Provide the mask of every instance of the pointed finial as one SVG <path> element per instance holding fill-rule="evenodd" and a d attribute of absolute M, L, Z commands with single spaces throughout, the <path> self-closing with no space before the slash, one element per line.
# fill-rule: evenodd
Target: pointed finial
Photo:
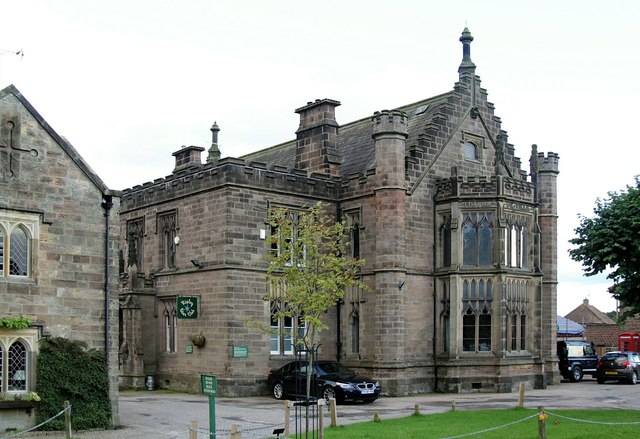
<path fill-rule="evenodd" d="M 217 124 L 217 121 L 214 121 L 214 123 L 210 129 L 212 133 L 212 143 L 218 143 L 218 133 L 220 130 L 220 129 Z"/>
<path fill-rule="evenodd" d="M 474 39 L 469 30 L 466 25 L 459 40 L 463 45 L 463 59 L 458 70 L 460 73 L 462 69 L 475 69 L 475 65 L 472 61 L 470 55 L 470 44 Z"/>

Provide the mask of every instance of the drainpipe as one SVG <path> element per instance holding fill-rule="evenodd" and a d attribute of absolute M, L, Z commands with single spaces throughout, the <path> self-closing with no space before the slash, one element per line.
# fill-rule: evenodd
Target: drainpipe
<path fill-rule="evenodd" d="M 341 362 L 342 348 L 342 344 L 341 337 L 342 339 L 341 328 L 341 308 L 344 303 L 344 298 L 340 299 L 336 305 L 336 318 L 337 322 L 336 333 L 336 360 Z M 336 211 L 336 221 L 339 222 L 342 220 L 341 216 L 341 209 L 338 204 Z"/>
<path fill-rule="evenodd" d="M 436 276 L 433 276 L 433 327 L 432 350 L 434 369 L 434 391 L 438 392 L 438 375 L 437 352 L 437 322 L 439 317 L 437 314 L 437 299 L 436 295 L 437 285 L 437 280 Z M 437 249 L 436 245 L 438 232 L 436 226 L 435 228 L 437 218 L 436 213 L 436 206 L 435 197 L 434 195 L 433 208 L 433 220 L 432 224 L 434 224 L 434 245 L 432 246 L 433 272 L 435 275 L 437 260 L 436 253 Z"/>
<path fill-rule="evenodd" d="M 110 286 L 110 240 L 109 236 L 110 220 L 110 211 L 113 205 L 112 199 L 112 195 L 104 195 L 102 205 L 105 217 L 105 266 L 104 270 L 105 274 L 104 295 L 104 305 L 105 325 L 104 329 L 105 337 L 104 345 L 105 353 L 105 359 L 107 370 L 109 370 L 109 341 L 110 333 L 109 310 Z"/>

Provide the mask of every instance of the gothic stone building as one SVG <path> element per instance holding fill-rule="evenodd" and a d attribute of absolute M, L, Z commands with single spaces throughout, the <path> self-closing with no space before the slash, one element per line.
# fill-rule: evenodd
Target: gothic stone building
<path fill-rule="evenodd" d="M 59 336 L 86 342 L 89 347 L 108 351 L 113 413 L 117 414 L 118 369 L 117 357 L 118 261 L 117 240 L 119 236 L 119 192 L 109 190 L 71 145 L 57 134 L 13 85 L 0 91 L 0 318 L 22 316 L 31 319 L 33 326 L 20 330 L 0 329 L 0 394 L 12 395 L 35 390 L 38 341 L 45 336 Z M 0 416 L 0 431 L 9 428 L 23 428 L 22 421 L 4 412 Z"/>
<path fill-rule="evenodd" d="M 175 151 L 175 168 L 171 175 L 123 191 L 121 211 L 123 252 L 128 259 L 128 279 L 121 292 L 122 327 L 120 353 L 123 386 L 142 386 L 148 374 L 162 387 L 199 391 L 201 374 L 217 375 L 221 395 L 240 395 L 266 392 L 266 371 L 294 358 L 289 331 L 296 331 L 296 322 L 287 319 L 272 324 L 280 331 L 271 335 L 249 327 L 245 321 L 258 318 L 269 324 L 272 310 L 265 297 L 265 238 L 269 233 L 268 214 L 276 205 L 294 212 L 321 201 L 335 218 L 345 219 L 351 229 L 353 253 L 367 261 L 361 273 L 371 292 L 347 291 L 343 300 L 325 315 L 331 329 L 321 333 L 320 359 L 337 359 L 380 380 L 385 394 L 398 395 L 427 392 L 511 391 L 521 383 L 536 389 L 558 381 L 555 350 L 556 290 L 556 183 L 559 156 L 532 151 L 528 170 L 523 170 L 480 81 L 470 55 L 471 34 L 466 28 L 462 35 L 463 57 L 453 91 L 342 125 L 338 123 L 335 110 L 341 103 L 330 99 L 316 100 L 295 110 L 301 116 L 295 139 L 239 158 L 220 158 L 217 124 L 212 127 L 213 141 L 204 163 L 200 160 L 204 147 L 191 146 Z M 197 319 L 184 319 L 181 297 L 191 297 L 189 312 L 197 311 Z M 192 336 L 203 333 L 205 346 L 193 346 Z"/>

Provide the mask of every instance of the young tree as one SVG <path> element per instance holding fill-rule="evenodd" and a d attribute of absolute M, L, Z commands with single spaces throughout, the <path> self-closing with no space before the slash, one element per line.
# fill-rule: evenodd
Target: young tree
<path fill-rule="evenodd" d="M 274 320 L 286 317 L 299 324 L 304 331 L 293 331 L 292 337 L 295 349 L 310 351 L 314 350 L 318 333 L 328 328 L 323 319 L 327 310 L 334 306 L 343 298 L 345 289 L 353 286 L 366 289 L 359 274 L 365 260 L 351 257 L 348 253 L 348 234 L 344 224 L 329 216 L 320 203 L 308 209 L 299 211 L 277 208 L 270 212 L 270 222 L 272 233 L 268 241 L 267 257 L 269 261 L 267 273 L 268 292 L 263 300 L 278 303 L 271 316 Z M 313 367 L 313 356 L 309 356 L 309 361 L 306 388 L 306 396 L 310 397 L 311 371 Z"/>
<path fill-rule="evenodd" d="M 577 237 L 568 241 L 576 247 L 568 251 L 572 259 L 583 264 L 585 276 L 591 276 L 611 270 L 606 277 L 614 282 L 609 291 L 626 309 L 622 319 L 640 312 L 640 178 L 635 176 L 635 187 L 628 186 L 626 191 L 609 193 L 606 200 L 597 199 L 593 218 L 580 215 L 580 224 L 575 230 Z"/>

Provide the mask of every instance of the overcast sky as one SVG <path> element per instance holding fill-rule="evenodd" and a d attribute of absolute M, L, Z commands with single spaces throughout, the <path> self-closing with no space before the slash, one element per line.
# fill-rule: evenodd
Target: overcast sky
<path fill-rule="evenodd" d="M 0 0 L 0 88 L 13 83 L 58 133 L 68 139 L 111 189 L 122 189 L 171 174 L 175 161 L 171 154 L 183 145 L 210 146 L 213 121 L 220 125 L 219 143 L 223 157 L 235 157 L 295 138 L 299 120 L 294 110 L 319 97 L 342 101 L 336 116 L 341 124 L 452 90 L 463 51 L 458 39 L 466 24 L 472 33 L 471 57 L 518 156 L 527 168 L 531 145 L 560 154 L 558 251 L 559 261 L 558 314 L 565 315 L 586 299 L 604 312 L 613 310 L 616 304 L 605 291 L 612 284 L 603 277 L 584 279 L 580 265 L 571 261 L 566 252 L 580 213 L 591 216 L 596 198 L 625 189 L 639 172 L 640 147 L 637 110 L 640 99 L 640 32 L 636 31 L 640 17 L 640 2 L 632 1 L 412 1 L 290 1 L 194 0 L 186 1 Z M 24 56 L 11 54 L 22 49 Z"/>

